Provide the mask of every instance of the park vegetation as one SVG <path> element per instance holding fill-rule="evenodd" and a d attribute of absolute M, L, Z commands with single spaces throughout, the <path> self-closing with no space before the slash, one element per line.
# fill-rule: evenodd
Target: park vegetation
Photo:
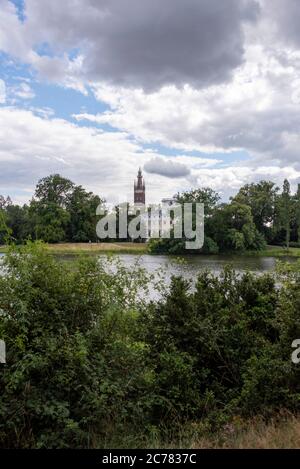
<path fill-rule="evenodd" d="M 207 254 L 214 254 L 228 252 L 257 252 L 265 250 L 267 245 L 281 246 L 289 250 L 290 247 L 300 247 L 300 184 L 296 194 L 292 194 L 289 182 L 285 179 L 282 191 L 272 182 L 266 181 L 244 185 L 235 196 L 230 199 L 229 203 L 220 203 L 220 196 L 210 188 L 197 189 L 177 195 L 176 199 L 179 204 L 190 203 L 194 204 L 199 203 L 204 203 L 205 225 L 205 234 L 204 245 L 200 252 Z M 157 253 L 162 252 L 173 254 L 178 254 L 186 252 L 185 245 L 186 238 L 176 239 L 172 231 L 170 239 L 153 239 L 150 243 L 150 250 Z"/>
<path fill-rule="evenodd" d="M 292 194 L 289 182 L 285 180 L 281 191 L 273 182 L 263 181 L 243 186 L 228 203 L 221 203 L 219 195 L 210 188 L 201 188 L 178 194 L 176 198 L 179 204 L 204 202 L 205 212 L 205 241 L 201 253 L 260 251 L 268 245 L 276 245 L 288 247 L 300 247 L 300 184 L 296 193 Z M 9 197 L 0 196 L 0 245 L 6 243 L 9 238 L 17 244 L 22 244 L 29 240 L 41 240 L 47 243 L 82 243 L 98 241 L 96 231 L 97 220 L 96 209 L 100 203 L 105 204 L 105 200 L 99 196 L 87 191 L 81 186 L 77 186 L 71 181 L 56 174 L 44 178 L 38 182 L 34 196 L 28 205 L 21 206 L 13 204 Z M 175 254 L 185 252 L 185 239 L 175 239 L 172 231 L 170 239 L 152 239 L 149 245 L 150 251 L 156 253 L 161 252 Z M 129 236 L 124 241 L 132 241 Z M 114 241 L 108 238 L 101 241 Z"/>
<path fill-rule="evenodd" d="M 169 289 L 160 288 L 158 300 L 149 301 L 148 287 L 158 288 L 144 271 L 137 268 L 130 271 L 117 262 L 109 269 L 103 260 L 85 256 L 69 264 L 53 258 L 40 242 L 18 247 L 12 246 L 3 261 L 3 274 L 0 278 L 0 338 L 6 342 L 7 362 L 0 367 L 0 447 L 5 448 L 94 448 L 204 445 L 213 440 L 213 445 L 218 446 L 226 434 L 233 435 L 230 429 L 243 428 L 244 421 L 258 422 L 266 428 L 283 415 L 297 415 L 300 410 L 300 366 L 291 363 L 292 342 L 300 336 L 300 263 L 279 267 L 277 277 L 271 274 L 256 276 L 249 273 L 238 275 L 228 266 L 219 278 L 208 272 L 200 273 L 193 289 L 189 281 L 174 276 Z"/>

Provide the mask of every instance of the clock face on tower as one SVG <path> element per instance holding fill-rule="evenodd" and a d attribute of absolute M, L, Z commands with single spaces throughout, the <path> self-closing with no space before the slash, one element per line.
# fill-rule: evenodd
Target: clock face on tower
<path fill-rule="evenodd" d="M 141 169 L 140 167 L 139 169 L 136 181 L 134 183 L 134 204 L 145 204 L 145 184 Z"/>

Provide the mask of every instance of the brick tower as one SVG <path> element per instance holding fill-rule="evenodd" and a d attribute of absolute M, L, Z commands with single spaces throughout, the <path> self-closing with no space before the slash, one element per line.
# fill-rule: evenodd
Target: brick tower
<path fill-rule="evenodd" d="M 145 184 L 141 169 L 140 167 L 139 169 L 137 179 L 134 183 L 134 204 L 145 204 Z"/>

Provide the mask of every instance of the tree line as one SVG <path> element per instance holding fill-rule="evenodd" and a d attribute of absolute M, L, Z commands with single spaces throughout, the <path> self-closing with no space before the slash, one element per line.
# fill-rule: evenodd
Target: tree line
<path fill-rule="evenodd" d="M 292 194 L 291 187 L 289 181 L 285 179 L 282 190 L 271 181 L 262 181 L 244 185 L 228 203 L 221 203 L 219 194 L 210 188 L 203 188 L 177 194 L 176 199 L 181 204 L 188 203 L 203 203 L 205 215 L 205 239 L 202 251 L 206 253 L 213 253 L 233 251 L 256 251 L 263 250 L 267 244 L 284 246 L 288 248 L 292 246 L 300 248 L 300 183 L 296 194 Z M 175 254 L 185 251 L 185 239 L 175 239 L 171 232 L 171 239 L 158 239 L 150 241 L 150 249 L 154 252 L 167 252 Z"/>
<path fill-rule="evenodd" d="M 82 242 L 97 241 L 95 228 L 97 221 L 96 208 L 103 201 L 99 196 L 87 191 L 80 185 L 76 185 L 71 181 L 56 174 L 44 178 L 39 181 L 36 187 L 34 196 L 28 205 L 26 204 L 22 206 L 13 204 L 10 198 L 0 197 L 0 244 L 4 244 L 8 236 L 19 245 L 29 239 L 44 241 L 50 243 L 54 243 L 66 241 L 71 242 Z"/>
<path fill-rule="evenodd" d="M 300 246 L 300 183 L 296 193 L 292 194 L 289 181 L 285 179 L 282 190 L 271 181 L 264 181 L 244 185 L 228 203 L 222 203 L 219 194 L 210 188 L 201 188 L 177 194 L 176 199 L 179 204 L 204 202 L 205 212 L 205 242 L 202 250 L 205 254 L 230 251 L 261 250 L 265 248 L 266 244 L 287 246 Z M 5 244 L 8 237 L 19 245 L 29 239 L 40 240 L 50 243 L 67 242 L 97 242 L 96 225 L 98 220 L 96 209 L 99 204 L 105 202 L 103 198 L 85 190 L 82 186 L 78 185 L 58 174 L 54 174 L 40 180 L 36 187 L 34 196 L 28 205 L 21 206 L 12 203 L 11 199 L 0 196 L 0 244 Z M 170 239 L 150 240 L 150 250 L 157 252 L 179 253 L 185 249 L 185 239 L 177 240 L 171 235 Z"/>

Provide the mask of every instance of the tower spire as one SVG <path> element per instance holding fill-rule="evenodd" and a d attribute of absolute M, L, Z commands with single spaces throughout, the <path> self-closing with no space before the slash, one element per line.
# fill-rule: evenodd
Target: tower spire
<path fill-rule="evenodd" d="M 137 204 L 145 204 L 145 184 L 144 179 L 142 173 L 141 167 L 139 167 L 137 178 L 134 183 L 134 203 Z"/>

